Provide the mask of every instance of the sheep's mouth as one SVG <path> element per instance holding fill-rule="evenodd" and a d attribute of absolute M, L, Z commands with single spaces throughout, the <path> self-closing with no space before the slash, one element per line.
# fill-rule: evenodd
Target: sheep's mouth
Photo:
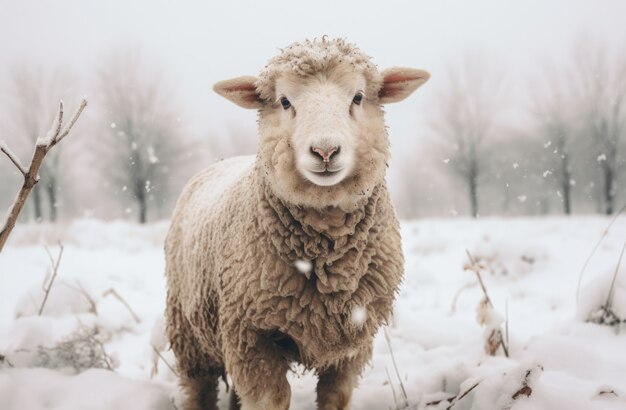
<path fill-rule="evenodd" d="M 341 170 L 341 169 L 333 171 L 331 171 L 327 169 L 326 169 L 322 171 L 310 171 L 317 176 L 326 177 L 330 177 L 338 174 Z"/>

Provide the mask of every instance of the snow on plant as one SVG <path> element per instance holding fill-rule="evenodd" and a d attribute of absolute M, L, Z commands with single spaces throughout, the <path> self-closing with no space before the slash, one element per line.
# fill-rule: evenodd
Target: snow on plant
<path fill-rule="evenodd" d="M 484 266 L 477 263 L 470 253 L 465 251 L 471 263 L 465 265 L 464 269 L 473 271 L 476 275 L 478 281 L 483 292 L 484 296 L 477 308 L 477 320 L 479 324 L 485 326 L 484 337 L 485 344 L 484 345 L 485 350 L 489 355 L 494 356 L 497 351 L 499 346 L 501 346 L 506 357 L 510 357 L 507 344 L 504 339 L 501 329 L 502 324 L 504 321 L 500 315 L 496 312 L 490 299 L 485 285 L 482 279 L 481 272 Z"/>

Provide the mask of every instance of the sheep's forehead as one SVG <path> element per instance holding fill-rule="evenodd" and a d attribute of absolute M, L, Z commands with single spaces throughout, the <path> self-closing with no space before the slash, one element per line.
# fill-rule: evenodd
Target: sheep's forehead
<path fill-rule="evenodd" d="M 284 74 L 277 78 L 275 82 L 275 92 L 277 98 L 284 95 L 291 99 L 297 99 L 303 96 L 309 95 L 323 89 L 327 92 L 332 89 L 338 91 L 339 93 L 348 95 L 360 90 L 363 91 L 367 88 L 367 83 L 363 74 L 336 69 L 328 73 L 318 74 L 313 76 L 301 77 L 291 73 Z"/>
<path fill-rule="evenodd" d="M 340 71 L 344 73 L 360 73 L 367 82 L 367 93 L 374 94 L 380 87 L 381 79 L 376 67 L 369 56 L 365 54 L 354 45 L 341 39 L 328 40 L 324 38 L 320 40 L 307 40 L 301 43 L 295 43 L 282 50 L 280 54 L 271 59 L 261 73 L 256 85 L 261 97 L 266 100 L 272 100 L 276 98 L 276 82 L 278 78 L 286 76 L 297 78 L 305 78 L 322 74 L 328 74 L 334 71 Z"/>

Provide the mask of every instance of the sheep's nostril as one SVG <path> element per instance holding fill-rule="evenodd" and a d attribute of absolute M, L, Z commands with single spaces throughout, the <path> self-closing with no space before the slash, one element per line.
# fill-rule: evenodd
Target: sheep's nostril
<path fill-rule="evenodd" d="M 340 149 L 340 147 L 334 147 L 329 150 L 325 151 L 320 148 L 312 147 L 311 148 L 311 152 L 316 155 L 317 155 L 321 158 L 324 163 L 328 163 L 333 155 L 335 155 L 339 153 Z"/>

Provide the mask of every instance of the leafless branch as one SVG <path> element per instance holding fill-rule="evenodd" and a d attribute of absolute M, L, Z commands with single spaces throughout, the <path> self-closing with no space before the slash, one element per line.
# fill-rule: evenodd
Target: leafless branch
<path fill-rule="evenodd" d="M 11 153 L 6 144 L 2 143 L 2 150 L 20 171 L 24 177 L 24 181 L 22 186 L 9 210 L 5 221 L 0 230 L 0 253 L 16 223 L 18 217 L 32 189 L 39 180 L 39 171 L 46 155 L 50 149 L 67 136 L 75 123 L 87 105 L 87 101 L 83 98 L 79 107 L 67 126 L 63 130 L 62 126 L 63 116 L 63 103 L 61 102 L 56 116 L 49 133 L 44 137 L 40 137 L 37 141 L 28 170 L 23 167 L 15 155 Z"/>
<path fill-rule="evenodd" d="M 612 306 L 614 294 L 614 290 L 616 279 L 618 274 L 622 259 L 626 250 L 626 241 L 625 241 L 622 248 L 617 264 L 615 270 L 609 290 L 607 297 L 607 300 L 605 304 L 605 310 L 608 311 Z"/>
<path fill-rule="evenodd" d="M 21 163 L 19 159 L 15 153 L 9 148 L 5 141 L 1 140 L 0 141 L 0 151 L 1 151 L 7 155 L 7 156 L 10 160 L 18 169 L 23 176 L 27 176 L 26 175 L 28 171 Z"/>
<path fill-rule="evenodd" d="M 64 249 L 63 245 L 59 241 L 59 253 L 55 261 L 48 247 L 45 247 L 47 253 L 50 259 L 51 267 L 52 271 L 50 279 L 47 281 L 45 281 L 43 286 L 44 296 L 37 315 L 41 316 L 49 295 L 50 291 L 58 272 L 58 270 L 63 253 Z"/>
<path fill-rule="evenodd" d="M 114 288 L 111 288 L 103 292 L 102 296 L 105 297 L 109 295 L 115 297 L 118 301 L 122 303 L 131 314 L 133 318 L 137 323 L 141 323 L 141 319 L 139 317 L 133 310 L 123 297 L 122 298 L 119 294 Z"/>

